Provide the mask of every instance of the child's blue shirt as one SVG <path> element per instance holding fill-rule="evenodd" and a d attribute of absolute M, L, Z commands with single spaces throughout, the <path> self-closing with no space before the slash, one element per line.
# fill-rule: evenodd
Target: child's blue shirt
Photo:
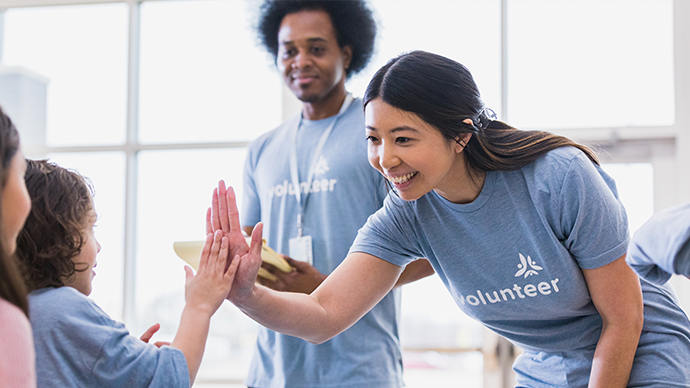
<path fill-rule="evenodd" d="M 113 320 L 92 301 L 71 287 L 37 289 L 29 294 L 30 314 L 36 352 L 37 386 L 66 388 L 73 387 L 145 387 L 158 388 L 181 387 L 188 388 L 190 384 L 188 367 L 183 353 L 178 349 L 166 345 L 160 348 L 142 341 L 129 333 L 123 324 Z"/>

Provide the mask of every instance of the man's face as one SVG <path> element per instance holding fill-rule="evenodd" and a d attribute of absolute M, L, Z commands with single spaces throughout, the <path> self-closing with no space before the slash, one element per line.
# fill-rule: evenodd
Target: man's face
<path fill-rule="evenodd" d="M 345 72 L 351 60 L 351 50 L 349 46 L 340 48 L 337 41 L 336 32 L 329 16 L 326 12 L 318 10 L 305 10 L 286 15 L 282 21 L 278 34 L 278 40 L 279 46 L 277 58 L 277 65 L 283 76 L 286 83 L 293 93 L 303 102 L 312 103 L 320 101 L 332 93 L 339 84 L 344 84 L 346 78 Z"/>

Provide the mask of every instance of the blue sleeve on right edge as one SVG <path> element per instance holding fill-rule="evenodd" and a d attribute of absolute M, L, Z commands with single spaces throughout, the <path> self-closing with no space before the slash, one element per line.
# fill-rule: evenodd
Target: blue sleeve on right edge
<path fill-rule="evenodd" d="M 690 202 L 664 210 L 654 215 L 636 232 L 628 249 L 627 262 L 639 276 L 655 284 L 662 284 L 667 282 L 674 273 L 690 277 Z"/>

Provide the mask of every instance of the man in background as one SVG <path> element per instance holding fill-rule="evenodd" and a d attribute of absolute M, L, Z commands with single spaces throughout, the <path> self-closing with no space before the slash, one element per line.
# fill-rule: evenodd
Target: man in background
<path fill-rule="evenodd" d="M 286 257 L 294 272 L 286 274 L 267 264 L 263 266 L 275 276 L 275 280 L 260 278 L 262 285 L 281 291 L 311 293 L 344 259 L 359 229 L 370 215 L 380 208 L 387 193 L 382 176 L 368 164 L 362 101 L 351 97 L 345 87 L 345 80 L 365 68 L 373 53 L 376 29 L 371 11 L 363 1 L 278 1 L 264 1 L 257 29 L 263 45 L 274 58 L 286 85 L 302 103 L 301 113 L 250 144 L 244 171 L 244 197 L 240 223 L 249 235 L 257 222 L 264 222 L 264 236 L 269 246 Z M 402 359 L 399 338 L 400 289 L 395 289 L 350 329 L 320 346 L 261 327 L 246 384 L 250 387 L 396 387 L 402 387 Z M 426 260 L 418 260 L 401 275 L 400 284 L 430 275 L 433 271 Z"/>

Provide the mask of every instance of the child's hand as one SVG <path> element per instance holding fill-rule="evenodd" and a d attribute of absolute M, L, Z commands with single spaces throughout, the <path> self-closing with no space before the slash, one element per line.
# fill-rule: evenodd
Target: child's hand
<path fill-rule="evenodd" d="M 160 324 L 156 323 L 149 328 L 145 332 L 140 338 L 140 340 L 146 343 L 150 343 L 149 342 L 152 337 L 160 328 Z M 166 345 L 170 345 L 171 343 L 167 341 L 156 341 L 153 345 L 159 348 L 162 346 Z"/>
<path fill-rule="evenodd" d="M 189 266 L 185 266 L 186 275 L 185 298 L 187 306 L 208 314 L 209 317 L 215 313 L 230 292 L 238 265 L 240 260 L 233 260 L 227 267 L 228 255 L 228 239 L 224 237 L 222 231 L 218 230 L 213 234 L 208 234 L 201 253 L 199 269 L 195 276 Z"/>

